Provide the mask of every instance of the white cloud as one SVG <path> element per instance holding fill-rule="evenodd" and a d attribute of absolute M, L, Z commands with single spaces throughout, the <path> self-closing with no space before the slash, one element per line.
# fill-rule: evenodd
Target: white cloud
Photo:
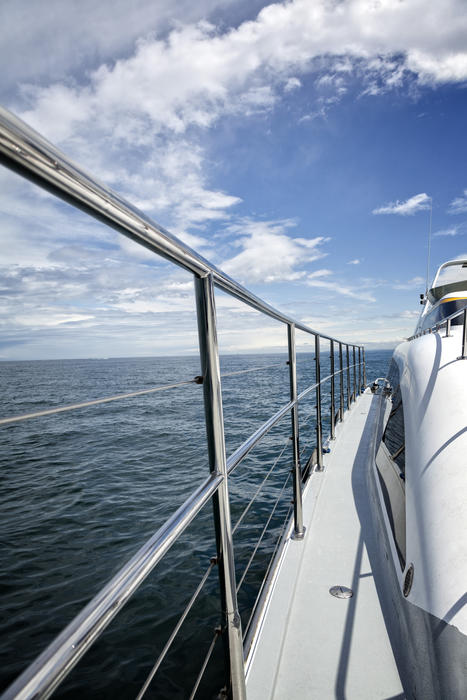
<path fill-rule="evenodd" d="M 380 214 L 393 214 L 406 216 L 411 215 L 423 210 L 429 209 L 430 207 L 431 198 L 425 193 L 421 193 L 416 195 L 415 195 L 405 201 L 399 201 L 393 202 L 373 210 L 372 213 L 377 215 Z"/>
<path fill-rule="evenodd" d="M 47 314 L 41 313 L 36 314 L 32 313 L 25 315 L 18 315 L 15 319 L 20 326 L 47 327 L 59 326 L 72 323 L 76 324 L 83 321 L 94 319 L 94 315 L 56 313 L 54 309 L 49 309 Z"/>
<path fill-rule="evenodd" d="M 424 285 L 425 281 L 421 276 L 417 276 L 404 283 L 396 283 L 392 285 L 394 289 L 401 290 L 409 290 L 414 289 L 423 285 Z"/>
<path fill-rule="evenodd" d="M 407 65 L 408 69 L 414 71 L 419 77 L 420 82 L 425 83 L 439 83 L 459 82 L 466 79 L 467 69 L 467 55 L 465 50 L 461 50 L 449 52 L 448 47 L 445 46 L 432 52 L 415 48 L 409 51 L 407 55 Z M 465 5 L 464 8 L 464 20 L 460 22 L 465 32 Z M 456 33 L 457 32 L 453 32 L 453 40 Z"/>
<path fill-rule="evenodd" d="M 328 269 L 319 269 L 309 274 L 307 277 L 308 280 L 312 280 L 317 278 L 326 277 L 332 274 L 332 271 Z"/>
<path fill-rule="evenodd" d="M 450 204 L 448 208 L 448 214 L 456 214 L 467 213 L 467 189 L 464 189 L 463 195 L 454 199 Z"/>
<path fill-rule="evenodd" d="M 417 319 L 420 315 L 420 311 L 416 310 L 405 310 L 396 316 L 402 319 L 412 320 Z"/>
<path fill-rule="evenodd" d="M 360 259 L 355 259 L 348 261 L 348 263 L 346 264 L 353 265 L 357 265 L 361 263 Z"/>
<path fill-rule="evenodd" d="M 301 87 L 302 85 L 301 81 L 296 77 L 291 77 L 289 78 L 288 78 L 284 86 L 284 91 L 286 92 L 290 92 L 297 89 Z"/>
<path fill-rule="evenodd" d="M 461 225 L 455 225 L 447 228 L 439 230 L 433 233 L 433 237 L 447 237 L 445 236 L 451 237 L 459 235 L 463 233 L 461 229 Z M 467 210 L 467 201 L 466 203 L 466 212 Z"/>
<path fill-rule="evenodd" d="M 228 226 L 228 232 L 236 237 L 235 245 L 242 248 L 241 252 L 223 263 L 221 267 L 229 274 L 245 282 L 268 282 L 291 281 L 303 278 L 306 273 L 303 268 L 307 264 L 324 256 L 319 247 L 329 239 L 322 237 L 317 237 L 309 239 L 299 238 L 293 238 L 287 235 L 287 230 L 295 226 L 295 222 L 290 220 L 272 221 L 256 221 L 249 219 L 244 219 L 241 223 Z"/>
<path fill-rule="evenodd" d="M 390 316 L 384 316 L 380 315 L 363 318 L 355 313 L 355 304 L 353 308 L 349 308 L 345 314 L 331 313 L 325 316 L 307 316 L 301 320 L 313 329 L 318 329 L 332 336 L 350 344 L 357 343 L 363 343 L 367 349 L 378 348 L 391 348 L 413 333 L 414 323 L 419 312 L 409 315 L 411 312 Z M 306 346 L 310 344 L 304 335 L 297 334 L 297 350 L 301 347 L 306 350 Z"/>
<path fill-rule="evenodd" d="M 343 285 L 339 280 L 335 279 L 333 281 L 329 280 L 323 280 L 322 277 L 329 277 L 333 274 L 331 270 L 325 269 L 321 269 L 312 273 L 307 276 L 306 283 L 308 286 L 328 290 L 331 294 L 335 294 L 353 298 L 363 301 L 375 302 L 376 300 L 372 294 L 366 288 L 355 286 L 353 288 L 347 285 Z"/>

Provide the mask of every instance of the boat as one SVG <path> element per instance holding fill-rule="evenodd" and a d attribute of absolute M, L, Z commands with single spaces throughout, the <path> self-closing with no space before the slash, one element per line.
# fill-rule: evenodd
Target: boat
<path fill-rule="evenodd" d="M 210 473 L 178 509 L 4 693 L 4 699 L 50 697 L 208 501 L 212 500 L 218 552 L 149 673 L 137 698 L 144 696 L 213 566 L 220 572 L 220 623 L 190 697 L 194 698 L 217 637 L 224 641 L 225 684 L 218 696 L 252 700 L 270 698 L 377 698 L 462 699 L 467 697 L 467 567 L 466 544 L 467 522 L 465 454 L 467 449 L 467 260 L 452 260 L 441 266 L 430 289 L 421 297 L 423 307 L 414 335 L 396 347 L 388 374 L 367 383 L 364 347 L 323 334 L 271 307 L 74 164 L 46 140 L 5 109 L 0 112 L 0 156 L 2 164 L 189 272 L 194 276 L 202 373 L 191 381 L 203 386 Z M 226 458 L 216 324 L 215 287 L 281 323 L 287 328 L 290 399 Z M 229 491 L 230 475 L 267 433 L 284 419 L 290 420 L 292 460 L 292 514 L 284 523 L 245 630 L 239 614 Z M 296 330 L 309 334 L 314 343 L 315 382 L 299 393 L 297 387 Z M 309 396 L 315 397 L 315 448 L 304 464 L 300 451 L 300 405 Z M 329 436 L 323 435 L 324 391 L 329 392 Z M 90 402 L 42 411 L 40 415 L 78 409 Z M 323 376 L 323 347 L 329 348 L 329 375 Z M 1 424 L 35 418 L 36 413 L 9 418 Z M 125 398 L 121 395 L 91 402 L 98 403 Z"/>
<path fill-rule="evenodd" d="M 414 335 L 395 349 L 387 377 L 377 380 L 361 396 L 324 464 L 327 478 L 317 474 L 312 478 L 323 480 L 303 496 L 309 523 L 308 548 L 299 564 L 291 542 L 279 568 L 275 588 L 260 627 L 249 679 L 252 697 L 320 697 L 458 699 L 467 697 L 467 556 L 465 534 L 467 530 L 467 469 L 467 338 L 466 334 L 467 260 L 451 260 L 440 266 L 431 288 L 422 298 L 423 308 Z M 337 609 L 328 591 L 346 599 L 358 595 L 354 607 Z M 278 669 L 267 685 L 265 681 L 272 658 Z M 295 590 L 288 589 L 292 570 Z M 274 643 L 274 630 L 281 630 Z"/>

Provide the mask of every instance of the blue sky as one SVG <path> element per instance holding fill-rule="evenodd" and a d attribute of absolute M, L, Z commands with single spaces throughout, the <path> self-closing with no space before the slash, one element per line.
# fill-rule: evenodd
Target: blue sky
<path fill-rule="evenodd" d="M 444 260 L 467 255 L 467 142 L 465 136 L 467 97 L 467 8 L 464 1 L 388 0 L 296 1 L 273 4 L 225 0 L 205 0 L 198 3 L 138 0 L 129 5 L 122 0 L 96 2 L 5 0 L 0 10 L 2 77 L 2 104 L 41 132 L 74 160 L 269 302 L 319 330 L 371 348 L 391 347 L 412 332 L 419 311 L 418 294 L 424 290 L 430 199 L 434 202 L 431 276 Z M 146 251 L 4 170 L 1 176 L 1 360 L 195 353 L 197 344 L 191 276 L 149 255 Z M 221 294 L 218 299 L 221 350 L 226 352 L 276 350 L 285 347 L 284 329 Z"/>

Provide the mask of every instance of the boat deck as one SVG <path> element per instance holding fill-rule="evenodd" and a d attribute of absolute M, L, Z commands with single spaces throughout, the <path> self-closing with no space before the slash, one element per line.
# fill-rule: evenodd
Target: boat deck
<path fill-rule="evenodd" d="M 304 518 L 306 530 L 304 541 L 287 540 L 259 633 L 249 658 L 247 672 L 247 695 L 249 700 L 315 698 L 322 700 L 332 698 L 385 700 L 405 697 L 403 691 L 380 605 L 368 553 L 378 546 L 370 522 L 366 471 L 371 439 L 370 427 L 376 406 L 372 394 L 368 392 L 359 397 L 340 425 L 336 440 L 331 443 L 331 453 L 326 455 L 324 472 L 314 472 L 304 493 Z M 340 599 L 330 595 L 329 589 L 337 584 L 353 589 L 353 598 Z"/>

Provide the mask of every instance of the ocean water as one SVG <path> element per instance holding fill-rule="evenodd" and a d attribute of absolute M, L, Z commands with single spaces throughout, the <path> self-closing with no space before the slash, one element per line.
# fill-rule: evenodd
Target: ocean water
<path fill-rule="evenodd" d="M 25 668 L 176 509 L 208 474 L 202 387 L 192 384 L 166 391 L 1 426 L 0 489 L 2 566 L 0 573 L 0 691 Z M 55 694 L 60 697 L 132 698 L 136 695 L 216 550 L 211 505 L 207 505 Z M 190 379 L 200 373 L 198 357 L 2 362 L 0 368 L 3 401 L 0 418 Z M 241 579 L 259 538 L 260 543 L 238 593 L 243 626 L 247 624 L 267 566 L 290 511 L 292 497 L 290 419 L 286 416 L 236 469 L 229 480 L 232 520 L 234 526 L 272 464 L 278 460 L 261 493 L 236 531 L 234 539 L 237 581 Z M 232 355 L 221 358 L 222 386 L 227 451 L 228 455 L 289 398 L 286 355 Z M 148 698 L 188 698 L 219 621 L 219 603 L 216 566 L 147 693 Z M 314 392 L 300 405 L 300 441 L 302 466 L 315 448 Z M 223 684 L 223 643 L 218 640 L 197 697 L 213 698 Z M 391 351 L 367 351 L 367 380 L 386 375 Z M 297 365 L 299 391 L 315 381 L 313 355 L 298 354 Z M 329 384 L 323 388 L 323 433 L 329 432 Z M 329 357 L 322 353 L 322 377 L 329 373 Z M 243 375 L 230 373 L 259 368 Z"/>

